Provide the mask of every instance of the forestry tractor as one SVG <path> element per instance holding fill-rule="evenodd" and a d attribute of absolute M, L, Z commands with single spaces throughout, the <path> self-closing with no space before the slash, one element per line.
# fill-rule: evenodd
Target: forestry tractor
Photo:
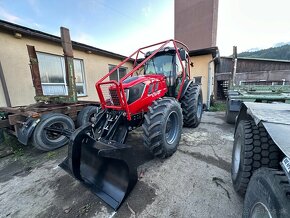
<path fill-rule="evenodd" d="M 137 167 L 134 161 L 139 156 L 131 151 L 132 146 L 125 144 L 129 132 L 138 127 L 142 127 L 144 144 L 155 157 L 166 158 L 172 155 L 177 149 L 181 136 L 182 126 L 195 128 L 199 125 L 202 116 L 203 106 L 201 87 L 190 80 L 190 69 L 191 65 L 187 46 L 177 40 L 168 40 L 141 48 L 136 51 L 113 69 L 96 83 L 96 88 L 99 98 L 101 107 L 93 117 L 93 122 L 83 125 L 71 134 L 68 152 L 68 156 L 60 166 L 91 189 L 94 193 L 116 210 L 137 182 Z M 112 75 L 118 73 L 121 66 L 126 63 L 133 63 L 133 69 L 122 77 L 118 74 L 117 80 L 112 80 Z"/>

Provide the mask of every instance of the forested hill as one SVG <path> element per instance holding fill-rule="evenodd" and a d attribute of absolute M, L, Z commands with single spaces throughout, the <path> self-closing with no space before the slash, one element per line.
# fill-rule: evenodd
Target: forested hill
<path fill-rule="evenodd" d="M 290 60 L 290 46 L 289 44 L 278 47 L 273 47 L 266 49 L 250 52 L 243 52 L 238 54 L 238 57 L 242 57 L 257 58 L 273 59 L 284 60 Z"/>

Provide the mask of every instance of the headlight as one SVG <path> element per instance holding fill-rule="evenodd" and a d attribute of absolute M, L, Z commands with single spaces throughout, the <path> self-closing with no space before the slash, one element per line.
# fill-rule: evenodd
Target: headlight
<path fill-rule="evenodd" d="M 124 89 L 125 97 L 128 102 L 129 96 L 129 89 Z"/>
<path fill-rule="evenodd" d="M 139 99 L 142 95 L 145 87 L 145 84 L 144 83 L 140 83 L 130 88 L 129 89 L 129 94 L 126 96 L 130 95 L 129 96 L 127 99 L 128 104 L 130 104 L 134 102 Z"/>

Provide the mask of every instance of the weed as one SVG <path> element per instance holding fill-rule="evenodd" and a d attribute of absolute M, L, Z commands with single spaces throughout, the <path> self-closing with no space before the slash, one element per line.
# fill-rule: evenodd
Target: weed
<path fill-rule="evenodd" d="M 19 143 L 16 137 L 8 134 L 4 131 L 4 140 L 2 144 L 1 143 L 1 147 L 11 148 L 11 149 L 16 157 L 19 157 L 24 155 L 24 152 L 23 145 Z"/>
<path fill-rule="evenodd" d="M 215 102 L 213 106 L 210 107 L 209 111 L 213 112 L 220 111 L 226 111 L 226 104 L 223 102 Z"/>
<path fill-rule="evenodd" d="M 47 153 L 47 158 L 50 159 L 51 159 L 55 158 L 56 154 L 56 152 L 55 151 L 51 151 Z"/>

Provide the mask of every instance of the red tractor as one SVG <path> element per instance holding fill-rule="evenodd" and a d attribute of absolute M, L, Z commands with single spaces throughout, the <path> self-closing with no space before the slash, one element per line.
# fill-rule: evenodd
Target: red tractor
<path fill-rule="evenodd" d="M 91 188 L 97 195 L 115 209 L 119 207 L 123 200 L 137 182 L 137 167 L 134 161 L 137 154 L 132 154 L 130 146 L 125 144 L 128 132 L 142 125 L 144 144 L 155 157 L 165 158 L 171 156 L 177 149 L 181 137 L 182 127 L 197 127 L 201 120 L 203 106 L 201 88 L 190 79 L 190 61 L 187 47 L 183 43 L 173 40 L 168 40 L 139 49 L 113 69 L 95 84 L 102 108 L 94 115 L 93 124 L 86 124 L 75 131 L 70 139 L 68 158 L 60 165 L 75 177 Z M 134 62 L 132 70 L 118 81 L 109 79 L 125 62 Z"/>

